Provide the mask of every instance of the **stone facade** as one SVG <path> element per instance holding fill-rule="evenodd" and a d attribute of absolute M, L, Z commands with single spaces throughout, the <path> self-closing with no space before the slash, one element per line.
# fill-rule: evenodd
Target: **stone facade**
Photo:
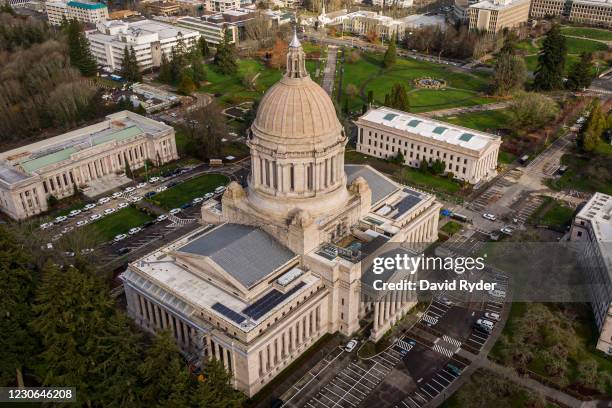
<path fill-rule="evenodd" d="M 165 163 L 178 158 L 173 128 L 162 123 L 128 111 L 108 115 L 102 122 L 42 141 L 5 152 L 0 155 L 0 209 L 14 219 L 23 219 L 46 211 L 48 198 L 52 196 L 59 199 L 73 195 L 76 189 L 85 190 L 92 183 L 104 178 L 111 178 L 124 171 L 128 162 L 132 171 L 143 166 L 146 160 L 156 163 Z"/>
<path fill-rule="evenodd" d="M 329 96 L 310 79 L 305 68 L 304 51 L 296 37 L 289 46 L 287 70 L 284 76 L 263 98 L 248 136 L 252 163 L 247 189 L 234 181 L 228 186 L 220 203 L 209 202 L 202 205 L 202 220 L 218 224 L 213 230 L 206 226 L 132 263 L 122 275 L 130 314 L 139 325 L 152 332 L 166 328 L 171 330 L 185 355 L 192 360 L 216 358 L 232 373 L 235 387 L 252 397 L 326 333 L 340 333 L 349 337 L 361 329 L 360 320 L 372 320 L 375 325 L 370 337 L 376 342 L 392 324 L 403 316 L 416 302 L 406 296 L 380 294 L 373 290 L 364 276 L 364 260 L 370 248 L 410 241 L 423 246 L 436 240 L 440 206 L 431 195 L 399 185 L 368 166 L 344 165 L 345 136 Z"/>

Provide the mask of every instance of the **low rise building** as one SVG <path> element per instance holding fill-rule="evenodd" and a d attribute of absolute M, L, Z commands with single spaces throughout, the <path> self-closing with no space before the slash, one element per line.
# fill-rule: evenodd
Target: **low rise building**
<path fill-rule="evenodd" d="M 612 1 L 608 0 L 532 0 L 531 9 L 530 14 L 532 18 L 541 18 L 557 16 L 565 18 L 574 23 L 583 24 L 606 27 L 608 28 L 612 27 Z"/>
<path fill-rule="evenodd" d="M 393 6 L 401 8 L 408 8 L 413 6 L 413 0 L 372 0 L 372 5 L 380 7 L 389 7 Z"/>
<path fill-rule="evenodd" d="M 48 199 L 52 196 L 59 199 L 73 195 L 77 189 L 86 192 L 89 188 L 102 192 L 98 187 L 106 185 L 112 185 L 112 181 L 125 171 L 127 162 L 132 170 L 143 166 L 146 160 L 161 164 L 178 158 L 176 147 L 174 131 L 172 127 L 129 111 L 123 111 L 108 116 L 99 123 L 5 152 L 0 154 L 0 209 L 14 219 L 24 219 L 48 210 Z"/>
<path fill-rule="evenodd" d="M 65 18 L 67 20 L 76 19 L 81 22 L 94 24 L 108 19 L 108 9 L 106 5 L 102 3 L 82 1 L 70 1 L 68 2 L 55 1 L 51 2 L 45 2 L 45 8 L 50 25 L 60 25 Z"/>
<path fill-rule="evenodd" d="M 528 22 L 531 0 L 484 0 L 469 6 L 468 10 L 469 28 L 474 30 L 485 31 L 492 34 L 497 33 L 504 29 L 512 29 Z"/>
<path fill-rule="evenodd" d="M 405 21 L 393 19 L 392 17 L 382 15 L 376 12 L 366 11 L 357 11 L 346 15 L 342 20 L 343 30 L 357 35 L 366 36 L 372 33 L 381 38 L 390 38 L 396 35 L 398 39 L 402 39 L 405 35 L 406 25 Z"/>
<path fill-rule="evenodd" d="M 99 65 L 107 67 L 115 71 L 120 70 L 125 48 L 133 47 L 140 69 L 144 70 L 160 66 L 163 54 L 170 60 L 172 48 L 181 40 L 186 50 L 190 50 L 196 42 L 200 35 L 197 31 L 181 28 L 161 22 L 146 19 L 141 21 L 127 22 L 120 20 L 103 21 L 98 23 L 95 30 L 86 31 L 86 35 L 90 43 L 91 50 Z"/>
<path fill-rule="evenodd" d="M 612 356 L 612 196 L 597 192 L 576 215 L 570 231 L 570 240 L 585 243 L 579 248 L 582 252 L 581 263 L 588 285 L 589 291 L 588 296 L 595 318 L 595 322 L 600 333 L 596 348 Z"/>
<path fill-rule="evenodd" d="M 178 15 L 180 11 L 180 7 L 178 3 L 170 1 L 154 1 L 145 3 L 146 8 L 153 14 L 158 15 L 167 16 L 174 15 Z"/>
<path fill-rule="evenodd" d="M 404 156 L 404 164 L 418 168 L 423 160 L 431 163 L 437 160 L 442 161 L 446 172 L 452 173 L 455 178 L 473 184 L 490 179 L 496 175 L 497 160 L 502 139 L 498 136 L 434 120 L 430 118 L 400 111 L 385 107 L 370 110 L 355 122 L 358 130 L 357 143 L 357 152 L 384 159 L 394 158 L 400 153 Z"/>
<path fill-rule="evenodd" d="M 204 0 L 203 3 L 205 11 L 210 12 L 225 12 L 231 10 L 236 10 L 242 7 L 240 0 Z"/>

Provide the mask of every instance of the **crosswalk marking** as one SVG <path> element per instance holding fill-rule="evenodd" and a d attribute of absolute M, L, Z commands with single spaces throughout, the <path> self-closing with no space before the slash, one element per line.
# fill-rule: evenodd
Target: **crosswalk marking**
<path fill-rule="evenodd" d="M 421 319 L 433 325 L 437 324 L 438 320 L 438 318 L 431 316 L 427 314 L 424 314 Z"/>
<path fill-rule="evenodd" d="M 434 344 L 431 349 L 449 358 L 453 356 L 454 352 L 443 347 L 437 344 Z"/>
<path fill-rule="evenodd" d="M 443 340 L 446 341 L 446 342 L 454 345 L 458 347 L 457 348 L 461 347 L 461 343 L 462 344 L 460 341 L 450 337 L 446 335 L 443 335 Z"/>

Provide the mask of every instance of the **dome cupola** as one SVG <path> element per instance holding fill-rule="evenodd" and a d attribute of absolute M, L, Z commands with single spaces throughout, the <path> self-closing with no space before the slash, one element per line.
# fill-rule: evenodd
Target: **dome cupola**
<path fill-rule="evenodd" d="M 327 93 L 311 79 L 306 68 L 306 57 L 295 31 L 287 53 L 287 68 L 281 80 L 269 89 L 260 102 L 255 119 L 249 131 L 248 144 L 251 150 L 251 169 L 248 199 L 259 210 L 285 218 L 297 209 L 308 211 L 313 216 L 343 206 L 348 198 L 344 168 L 344 148 L 347 140 L 342 126 L 338 120 L 333 102 Z"/>

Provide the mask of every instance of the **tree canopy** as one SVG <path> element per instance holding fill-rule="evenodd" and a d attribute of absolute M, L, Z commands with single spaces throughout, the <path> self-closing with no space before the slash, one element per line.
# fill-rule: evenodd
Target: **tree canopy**
<path fill-rule="evenodd" d="M 542 48 L 538 57 L 538 65 L 535 72 L 534 81 L 534 88 L 545 91 L 559 89 L 563 88 L 563 80 L 565 67 L 565 63 L 567 51 L 566 39 L 561 33 L 560 27 L 557 23 L 553 25 L 546 35 L 542 45 Z"/>
<path fill-rule="evenodd" d="M 410 106 L 406 88 L 403 84 L 396 83 L 393 86 L 390 94 L 385 94 L 385 106 L 397 109 L 402 111 L 409 112 Z"/>
<path fill-rule="evenodd" d="M 395 36 L 392 36 L 386 51 L 383 58 L 383 65 L 385 68 L 389 68 L 395 64 L 397 59 L 397 54 Z"/>

